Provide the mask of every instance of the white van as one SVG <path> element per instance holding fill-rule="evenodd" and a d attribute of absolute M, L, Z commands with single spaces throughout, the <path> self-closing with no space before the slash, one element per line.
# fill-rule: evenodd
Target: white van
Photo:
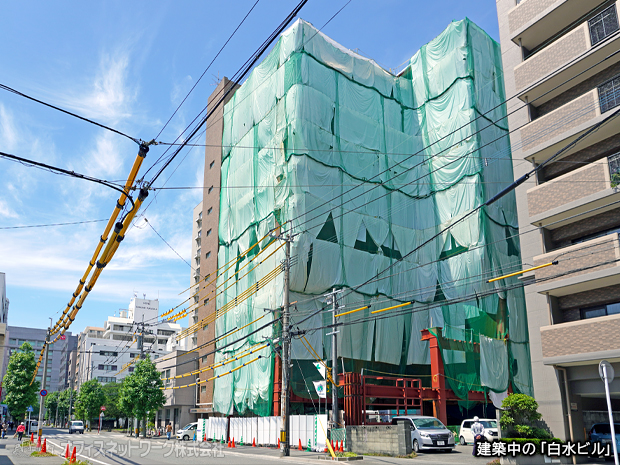
<path fill-rule="evenodd" d="M 460 427 L 459 436 L 460 444 L 463 445 L 474 442 L 474 438 L 471 431 L 471 427 L 474 423 L 474 419 L 467 419 L 462 422 Z M 492 441 L 498 439 L 498 434 L 497 423 L 495 419 L 479 419 L 479 422 L 483 425 L 484 429 L 484 435 L 487 441 Z"/>

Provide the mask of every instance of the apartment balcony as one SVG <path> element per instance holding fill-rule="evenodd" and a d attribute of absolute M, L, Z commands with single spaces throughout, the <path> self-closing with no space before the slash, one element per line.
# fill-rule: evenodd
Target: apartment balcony
<path fill-rule="evenodd" d="M 549 113 L 528 123 L 520 129 L 522 156 L 532 162 L 539 164 L 548 159 L 593 126 L 605 119 L 620 102 L 620 89 L 608 92 L 607 83 L 589 91 Z M 562 158 L 608 138 L 620 132 L 620 118 L 615 118 L 590 135 L 584 140 L 562 154 Z M 518 150 L 519 146 L 513 146 L 513 150 Z"/>
<path fill-rule="evenodd" d="M 587 363 L 598 364 L 601 359 L 607 359 L 613 362 L 620 358 L 620 314 L 606 316 L 547 326 L 540 327 L 543 361 L 544 365 L 560 365 L 567 366 L 589 364 Z"/>
<path fill-rule="evenodd" d="M 558 264 L 535 270 L 536 285 L 535 290 L 540 293 L 558 297 L 599 288 L 620 284 L 620 246 L 618 233 L 616 232 L 534 257 L 534 267 L 557 260 Z"/>
<path fill-rule="evenodd" d="M 575 216 L 597 208 L 596 214 L 603 213 L 605 206 L 620 200 L 620 190 L 618 186 L 620 179 L 620 155 L 616 154 L 586 165 L 543 184 L 531 188 L 527 191 L 528 209 L 531 224 L 544 227 L 551 224 L 550 229 L 554 229 L 567 224 L 572 221 L 583 219 L 588 216 L 582 216 L 573 219 Z"/>
<path fill-rule="evenodd" d="M 586 1 L 576 0 L 521 0 L 513 9 L 508 12 L 508 22 L 510 37 L 518 45 L 520 40 L 523 46 L 531 50 L 558 34 L 562 29 L 578 20 L 584 15 L 604 2 L 606 0 L 590 0 Z"/>
<path fill-rule="evenodd" d="M 606 68 L 619 61 L 620 56 L 615 56 L 596 66 L 593 66 L 620 48 L 620 31 L 617 14 L 618 6 L 614 3 L 609 6 L 605 5 L 601 12 L 593 18 L 585 17 L 581 23 L 564 35 L 546 45 L 543 41 L 541 50 L 536 50 L 521 63 L 514 68 L 515 87 L 518 95 L 524 101 L 532 102 L 537 106 L 551 99 Z M 560 16 L 567 16 L 569 10 L 563 11 L 570 6 L 571 16 L 579 16 L 593 9 L 599 2 L 590 0 L 585 2 L 581 1 L 555 1 L 557 7 L 551 11 Z M 554 36 L 545 21 L 540 21 L 535 26 L 541 28 L 541 32 L 550 37 Z M 526 6 L 531 3 L 551 3 L 544 0 L 525 0 L 518 5 L 515 10 Z M 531 50 L 536 40 L 523 41 L 526 36 L 519 36 L 524 46 Z M 562 29 L 568 26 L 570 22 L 560 22 L 554 27 Z M 571 78 L 570 84 L 556 88 Z"/>

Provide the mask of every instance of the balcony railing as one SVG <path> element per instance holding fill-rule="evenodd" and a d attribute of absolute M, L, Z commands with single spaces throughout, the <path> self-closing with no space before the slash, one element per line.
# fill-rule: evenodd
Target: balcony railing
<path fill-rule="evenodd" d="M 581 363 L 593 360 L 600 361 L 602 352 L 620 351 L 620 314 L 546 326 L 540 328 L 543 360 L 544 364 Z"/>
<path fill-rule="evenodd" d="M 536 270 L 535 275 L 538 284 L 548 287 L 550 283 L 557 283 L 561 280 L 582 276 L 586 280 L 590 279 L 586 276 L 595 272 L 619 268 L 620 263 L 620 246 L 617 232 L 541 255 L 534 258 L 534 265 L 537 266 L 557 260 L 558 264 Z"/>
<path fill-rule="evenodd" d="M 602 159 L 565 174 L 543 184 L 533 187 L 527 191 L 529 217 L 534 217 L 557 208 L 586 198 L 592 195 L 614 187 L 610 174 L 614 170 L 615 175 L 620 181 L 620 154 L 611 157 Z"/>

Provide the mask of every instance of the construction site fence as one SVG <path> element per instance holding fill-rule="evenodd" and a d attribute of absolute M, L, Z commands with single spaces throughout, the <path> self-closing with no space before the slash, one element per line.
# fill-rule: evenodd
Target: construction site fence
<path fill-rule="evenodd" d="M 277 446 L 282 421 L 280 416 L 271 416 L 267 417 L 212 417 L 198 420 L 197 441 L 226 441 L 234 439 L 236 444 L 241 444 L 263 446 Z M 290 426 L 289 443 L 291 447 L 298 447 L 300 443 L 304 449 L 310 448 L 314 451 L 323 451 L 326 445 L 327 429 L 327 415 L 291 415 L 290 420 Z"/>

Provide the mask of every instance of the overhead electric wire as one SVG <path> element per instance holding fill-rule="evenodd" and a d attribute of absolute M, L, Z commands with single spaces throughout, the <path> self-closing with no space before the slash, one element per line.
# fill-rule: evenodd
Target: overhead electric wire
<path fill-rule="evenodd" d="M 596 124 L 559 150 L 549 158 L 529 171 L 518 179 L 514 181 L 508 186 L 494 196 L 451 223 L 446 227 L 400 258 L 381 271 L 377 273 L 375 278 L 370 279 L 361 284 L 349 288 L 347 293 L 340 298 L 343 298 L 362 287 L 366 285 L 373 280 L 378 278 L 389 269 L 393 268 L 394 264 L 401 261 L 430 243 L 454 226 L 468 218 L 473 214 L 485 207 L 498 200 L 509 192 L 513 190 L 527 180 L 533 174 L 558 157 L 567 150 L 586 138 L 605 124 L 620 114 L 620 108 Z M 306 321 L 327 308 L 323 307 L 296 324 L 298 325 Z"/>
<path fill-rule="evenodd" d="M 98 222 L 109 221 L 106 219 L 100 219 L 96 220 L 91 220 L 81 221 L 62 223 L 54 223 L 48 224 L 30 225 L 18 226 L 0 227 L 0 230 L 23 229 L 30 228 L 39 228 L 50 227 L 63 226 L 83 224 L 94 223 Z"/>
<path fill-rule="evenodd" d="M 97 122 L 91 119 L 82 116 L 46 102 L 23 93 L 15 89 L 3 84 L 0 84 L 0 89 L 10 92 L 30 100 L 51 108 L 89 123 L 112 132 L 127 138 L 139 145 L 140 145 L 141 141 L 120 131 L 110 127 Z"/>
<path fill-rule="evenodd" d="M 50 165 L 44 163 L 10 154 L 4 152 L 0 152 L 0 157 L 5 159 L 39 168 L 47 170 L 56 174 L 60 174 L 73 177 L 84 180 L 100 184 L 115 190 L 124 194 L 124 190 L 120 187 L 107 181 L 72 171 Z M 128 198 L 133 205 L 133 200 L 128 195 Z"/>
<path fill-rule="evenodd" d="M 155 229 L 151 224 L 145 216 L 144 219 L 146 223 L 153 231 L 175 254 L 193 270 L 195 270 L 193 266 L 182 257 Z"/>
<path fill-rule="evenodd" d="M 239 29 L 257 5 L 260 0 L 256 0 L 256 1 L 237 26 L 222 46 L 192 87 L 177 107 L 166 123 L 164 125 L 155 138 L 155 139 L 159 138 L 159 137 L 179 110 L 210 68 Z"/>

